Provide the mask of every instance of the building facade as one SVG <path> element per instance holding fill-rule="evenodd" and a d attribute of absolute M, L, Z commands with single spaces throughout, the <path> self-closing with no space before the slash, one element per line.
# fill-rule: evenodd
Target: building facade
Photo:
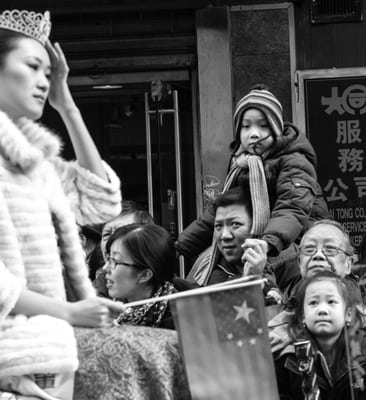
<path fill-rule="evenodd" d="M 53 26 L 52 39 L 59 41 L 65 52 L 71 68 L 70 85 L 103 158 L 116 170 L 122 181 L 124 197 L 145 204 L 158 222 L 167 228 L 174 236 L 198 215 L 221 190 L 229 157 L 229 144 L 233 138 L 232 115 L 234 105 L 254 83 L 262 82 L 269 86 L 283 104 L 285 119 L 293 122 L 306 132 L 315 147 L 319 160 L 319 177 L 334 217 L 350 229 L 356 247 L 360 246 L 364 231 L 363 222 L 366 211 L 366 172 L 364 166 L 364 142 L 366 91 L 365 71 L 366 55 L 363 44 L 366 28 L 363 17 L 366 5 L 362 0 L 294 0 L 289 2 L 257 0 L 217 1 L 193 0 L 148 1 L 54 0 L 2 0 L 1 8 L 28 8 L 51 11 Z M 54 112 L 47 108 L 44 121 L 63 134 L 64 129 Z M 65 134 L 65 156 L 73 156 Z"/>

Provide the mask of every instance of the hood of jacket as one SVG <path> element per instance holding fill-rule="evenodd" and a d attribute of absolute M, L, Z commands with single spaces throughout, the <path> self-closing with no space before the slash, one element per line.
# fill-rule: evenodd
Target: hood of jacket
<path fill-rule="evenodd" d="M 314 149 L 309 140 L 304 133 L 300 131 L 297 127 L 290 123 L 286 122 L 284 127 L 284 131 L 282 136 L 277 138 L 275 145 L 267 158 L 271 158 L 272 153 L 276 157 L 278 157 L 291 153 L 297 152 L 304 155 L 315 167 L 317 162 L 317 157 Z"/>

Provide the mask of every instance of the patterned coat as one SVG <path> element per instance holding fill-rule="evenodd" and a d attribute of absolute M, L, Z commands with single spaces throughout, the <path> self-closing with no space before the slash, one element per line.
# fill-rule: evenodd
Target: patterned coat
<path fill-rule="evenodd" d="M 14 319 L 8 316 L 18 297 L 21 288 L 25 286 L 34 291 L 61 300 L 66 300 L 63 273 L 67 276 L 74 297 L 81 299 L 96 295 L 89 279 L 77 228 L 76 221 L 81 225 L 101 223 L 119 214 L 121 201 L 119 178 L 105 163 L 104 167 L 109 180 L 105 181 L 89 171 L 82 168 L 75 162 L 66 162 L 59 157 L 60 143 L 58 138 L 40 125 L 24 118 L 17 126 L 0 110 L 0 330 L 0 376 L 17 375 L 36 372 L 49 372 L 51 356 L 57 353 L 54 372 L 75 369 L 77 365 L 75 340 L 72 329 L 66 322 L 44 316 L 27 319 L 18 316 Z M 18 360 L 17 353 L 23 354 Z"/>

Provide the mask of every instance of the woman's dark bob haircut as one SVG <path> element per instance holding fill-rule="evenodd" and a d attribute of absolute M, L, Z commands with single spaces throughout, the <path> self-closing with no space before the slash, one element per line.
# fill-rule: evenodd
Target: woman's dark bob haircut
<path fill-rule="evenodd" d="M 106 253 L 110 254 L 111 245 L 117 240 L 121 240 L 137 268 L 141 269 L 148 268 L 152 270 L 154 275 L 153 282 L 155 288 L 165 281 L 172 281 L 176 260 L 176 255 L 174 243 L 170 234 L 161 226 L 153 224 L 138 224 L 134 223 L 118 228 L 111 236 L 107 242 L 106 247 Z"/>

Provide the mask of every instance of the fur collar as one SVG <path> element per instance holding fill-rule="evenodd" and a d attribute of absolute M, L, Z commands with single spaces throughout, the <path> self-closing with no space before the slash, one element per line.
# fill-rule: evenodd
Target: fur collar
<path fill-rule="evenodd" d="M 61 150 L 61 143 L 59 138 L 41 125 L 33 121 L 26 118 L 22 118 L 15 124 L 4 112 L 0 111 L 0 154 L 13 165 L 19 168 L 25 173 L 31 171 L 45 159 L 49 159 L 58 155 Z"/>

